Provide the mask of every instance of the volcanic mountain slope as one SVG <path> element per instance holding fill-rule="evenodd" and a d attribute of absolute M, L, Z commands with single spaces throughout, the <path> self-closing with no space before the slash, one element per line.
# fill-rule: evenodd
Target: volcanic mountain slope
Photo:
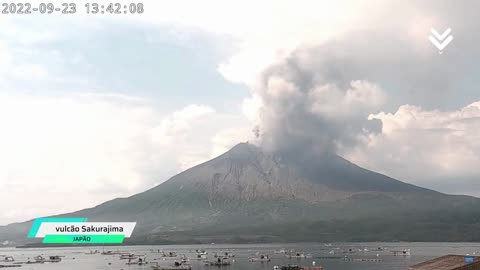
<path fill-rule="evenodd" d="M 137 221 L 137 225 L 130 243 L 264 242 L 269 241 L 374 241 L 378 240 L 457 241 L 467 241 L 480 240 L 480 199 L 466 196 L 448 195 L 412 185 L 363 169 L 336 155 L 324 154 L 320 157 L 287 153 L 265 153 L 255 146 L 247 143 L 241 143 L 222 155 L 183 172 L 154 188 L 128 198 L 114 199 L 96 207 L 64 215 L 69 216 L 87 217 L 91 221 Z M 18 240 L 20 235 L 26 235 L 28 223 L 13 224 L 0 229 L 0 240 Z"/>

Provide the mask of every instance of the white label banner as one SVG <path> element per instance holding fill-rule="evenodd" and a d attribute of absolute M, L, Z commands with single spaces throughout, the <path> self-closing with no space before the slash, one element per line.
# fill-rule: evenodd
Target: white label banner
<path fill-rule="evenodd" d="M 136 222 L 42 222 L 37 233 L 35 237 L 38 238 L 43 238 L 47 235 L 123 235 L 126 237 L 130 237 L 136 225 Z"/>

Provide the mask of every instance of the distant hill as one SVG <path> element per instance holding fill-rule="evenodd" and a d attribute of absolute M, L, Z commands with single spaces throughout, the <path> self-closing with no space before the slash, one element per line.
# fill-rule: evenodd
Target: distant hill
<path fill-rule="evenodd" d="M 362 168 L 334 154 L 324 154 L 320 157 L 295 155 L 288 153 L 265 153 L 252 144 L 241 143 L 222 155 L 185 171 L 152 189 L 130 197 L 111 200 L 98 206 L 61 216 L 87 217 L 91 221 L 137 221 L 137 227 L 128 243 L 135 244 L 147 244 L 233 242 L 238 243 L 261 242 L 322 241 L 480 241 L 480 199 L 468 196 L 448 195 L 402 182 Z M 0 243 L 6 240 L 25 245 L 25 237 L 32 222 L 26 222 L 0 227 Z"/>

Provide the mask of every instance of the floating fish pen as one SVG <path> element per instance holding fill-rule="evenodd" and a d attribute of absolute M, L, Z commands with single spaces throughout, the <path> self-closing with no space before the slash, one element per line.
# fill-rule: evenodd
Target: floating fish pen
<path fill-rule="evenodd" d="M 104 251 L 100 253 L 102 254 L 100 255 L 119 255 L 124 254 L 124 253 L 117 251 Z"/>
<path fill-rule="evenodd" d="M 53 255 L 55 256 L 49 256 L 48 259 L 47 259 L 40 255 L 33 257 L 33 261 L 29 260 L 25 262 L 15 262 L 15 264 L 35 264 L 52 263 L 58 263 L 62 261 L 61 256 Z"/>
<path fill-rule="evenodd" d="M 357 262 L 382 262 L 383 260 L 384 259 L 372 258 L 356 258 L 344 257 L 343 259 L 344 261 Z"/>
<path fill-rule="evenodd" d="M 144 255 L 127 254 L 122 254 L 121 256 L 120 254 L 120 259 L 123 260 L 128 260 L 126 259 L 130 260 L 137 259 L 142 256 Z"/>
<path fill-rule="evenodd" d="M 301 259 L 312 258 L 312 255 L 310 254 L 306 254 L 298 252 L 297 253 L 285 255 L 286 258 L 291 259 Z"/>

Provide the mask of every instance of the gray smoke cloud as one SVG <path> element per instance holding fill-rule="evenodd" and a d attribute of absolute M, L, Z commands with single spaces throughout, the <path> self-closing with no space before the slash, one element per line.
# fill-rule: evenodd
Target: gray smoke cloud
<path fill-rule="evenodd" d="M 293 149 L 304 151 L 308 149 L 318 152 L 336 152 L 338 145 L 354 145 L 366 134 L 378 132 L 382 129 L 379 121 L 367 121 L 369 113 L 377 110 L 385 103 L 385 96 L 380 86 L 365 80 L 360 80 L 353 78 L 337 78 L 338 73 L 332 69 L 330 73 L 325 70 L 325 64 L 312 58 L 312 49 L 306 49 L 297 51 L 282 63 L 271 67 L 264 72 L 259 84 L 257 93 L 261 96 L 264 105 L 260 113 L 261 124 L 259 131 L 262 141 L 262 145 L 268 149 L 289 151 Z"/>
<path fill-rule="evenodd" d="M 480 37 L 475 31 L 479 25 L 473 6 L 478 7 L 480 2 L 425 1 L 414 4 L 409 4 L 408 8 L 400 6 L 385 13 L 386 21 L 374 26 L 359 26 L 359 30 L 349 32 L 342 36 L 318 46 L 297 49 L 288 57 L 279 63 L 272 65 L 262 73 L 255 91 L 261 97 L 263 104 L 260 114 L 260 124 L 256 133 L 261 137 L 261 143 L 264 147 L 279 150 L 305 150 L 336 152 L 340 148 L 350 148 L 362 142 L 367 136 L 381 132 L 381 121 L 368 120 L 368 115 L 383 111 L 394 111 L 403 104 L 414 104 L 430 110 L 443 110 L 460 107 L 475 100 L 479 96 L 471 89 L 480 82 L 477 76 L 472 76 L 476 70 L 471 60 L 480 57 L 477 48 Z M 450 26 L 455 39 L 441 56 L 428 40 L 430 27 L 436 27 L 441 31 Z M 435 26 L 420 20 L 421 18 L 435 18 Z M 412 13 L 419 19 L 417 26 Z"/>

